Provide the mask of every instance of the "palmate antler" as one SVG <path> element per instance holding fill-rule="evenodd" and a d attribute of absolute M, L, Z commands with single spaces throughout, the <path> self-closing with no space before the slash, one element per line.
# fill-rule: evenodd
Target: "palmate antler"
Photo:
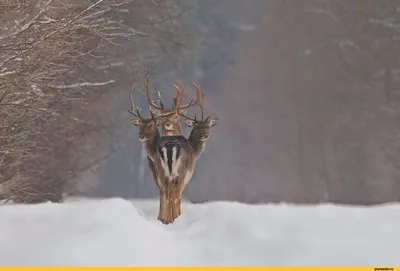
<path fill-rule="evenodd" d="M 188 108 L 196 105 L 198 100 L 200 99 L 198 95 L 200 93 L 197 93 L 197 97 L 195 102 L 193 99 L 187 104 L 183 106 L 181 105 L 182 103 L 184 88 L 182 84 L 178 81 L 178 84 L 173 84 L 177 91 L 177 93 L 178 94 L 174 95 L 174 109 L 178 110 L 176 111 L 184 110 Z"/>
<path fill-rule="evenodd" d="M 134 105 L 133 92 L 136 83 L 134 83 L 131 88 L 130 91 L 130 109 L 128 109 L 128 112 L 141 120 L 145 119 L 140 115 L 141 108 L 138 107 Z M 163 105 L 162 101 L 160 102 L 161 106 L 162 107 L 157 106 L 154 102 L 151 101 L 148 94 L 148 87 L 149 77 L 148 75 L 144 83 L 145 84 L 146 92 L 146 97 L 149 104 L 154 107 L 159 109 L 163 109 Z M 161 113 L 156 116 L 158 117 L 155 117 L 153 113 L 150 110 L 151 116 L 151 118 L 155 120 L 159 118 L 165 117 L 171 115 L 175 113 L 174 111 L 170 112 Z M 161 98 L 161 95 L 158 96 Z"/>
<path fill-rule="evenodd" d="M 149 83 L 150 75 L 147 75 L 147 76 L 144 83 L 145 86 L 146 100 L 150 107 L 154 108 L 152 109 L 160 110 L 160 111 L 164 110 L 164 105 L 160 92 L 158 92 L 158 95 L 160 99 L 160 106 L 157 105 L 151 98 L 150 90 L 149 87 Z"/>
<path fill-rule="evenodd" d="M 202 90 L 200 85 L 196 82 L 192 84 L 194 85 L 196 89 L 197 97 L 196 101 L 192 103 L 192 101 L 191 100 L 192 106 L 196 105 L 200 107 L 201 111 L 201 121 L 208 121 L 208 119 L 211 117 L 208 117 L 204 120 L 204 110 L 203 106 L 204 100 L 204 94 Z M 179 115 L 193 121 L 197 122 L 197 118 L 195 113 L 194 115 L 194 118 L 192 118 L 183 113 L 181 110 L 182 107 L 179 107 L 178 112 Z M 177 89 L 178 93 L 178 97 L 182 98 L 183 92 L 184 90 L 182 85 L 180 84 L 179 86 L 175 85 L 173 86 Z"/>
<path fill-rule="evenodd" d="M 133 91 L 136 83 L 133 83 L 130 90 L 130 109 L 128 109 L 128 112 L 141 120 L 143 120 L 143 118 L 140 114 L 141 109 L 138 107 L 135 108 L 134 104 L 133 95 Z"/>
<path fill-rule="evenodd" d="M 160 105 L 157 104 L 156 101 L 151 99 L 151 95 L 149 85 L 149 81 L 150 77 L 149 74 L 146 78 L 145 82 L 145 86 L 146 100 L 148 104 L 151 108 L 161 112 L 165 110 L 164 103 L 162 98 L 160 92 L 156 92 L 159 98 L 158 102 L 159 101 Z M 174 102 L 172 110 L 172 112 L 176 113 L 176 115 L 179 110 L 184 110 L 196 105 L 197 104 L 197 100 L 202 99 L 198 96 L 197 95 L 196 101 L 192 100 L 187 104 L 185 105 L 181 105 L 182 103 L 183 95 L 183 91 L 181 94 L 177 93 L 174 97 Z M 177 85 L 173 83 L 173 86 L 177 89 L 178 87 L 183 89 L 183 88 L 182 84 L 178 81 Z M 199 95 L 199 92 L 196 94 Z"/>

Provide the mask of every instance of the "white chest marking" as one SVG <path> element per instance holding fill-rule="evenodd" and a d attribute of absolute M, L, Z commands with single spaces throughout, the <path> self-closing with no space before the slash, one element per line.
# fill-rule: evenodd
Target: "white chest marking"
<path fill-rule="evenodd" d="M 173 147 L 172 152 L 172 168 L 171 177 L 174 178 L 178 176 L 178 172 L 181 162 L 181 158 L 180 156 L 177 160 L 177 148 L 175 147 Z"/>
<path fill-rule="evenodd" d="M 182 162 L 181 158 L 180 156 L 177 160 L 177 147 L 173 147 L 172 150 L 172 162 L 171 173 L 169 170 L 168 165 L 167 148 L 163 147 L 161 150 L 163 154 L 161 159 L 161 164 L 166 176 L 167 176 L 172 179 L 173 178 L 175 178 L 179 176 L 179 172 L 178 171 Z"/>
<path fill-rule="evenodd" d="M 163 154 L 160 160 L 161 160 L 161 164 L 163 169 L 165 173 L 168 173 L 169 171 L 168 164 L 167 149 L 164 147 L 161 149 Z"/>

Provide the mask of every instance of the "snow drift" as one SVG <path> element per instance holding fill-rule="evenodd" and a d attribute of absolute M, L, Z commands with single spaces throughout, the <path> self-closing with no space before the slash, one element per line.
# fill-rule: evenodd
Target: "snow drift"
<path fill-rule="evenodd" d="M 183 214 L 172 225 L 163 225 L 157 219 L 158 201 L 128 201 L 120 199 L 93 200 L 77 199 L 61 204 L 48 203 L 36 205 L 5 205 L 0 207 L 0 265 L 77 265 L 114 266 L 151 265 L 280 265 L 360 265 L 387 266 L 400 265 L 400 205 L 390 204 L 372 207 L 352 207 L 329 205 L 310 206 L 280 205 L 250 205 L 228 202 L 218 202 L 203 204 L 195 204 L 183 203 Z"/>

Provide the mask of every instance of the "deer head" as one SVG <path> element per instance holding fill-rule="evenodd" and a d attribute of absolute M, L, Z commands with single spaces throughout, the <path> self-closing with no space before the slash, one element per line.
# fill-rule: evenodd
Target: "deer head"
<path fill-rule="evenodd" d="M 160 93 L 158 92 L 159 101 L 152 100 L 149 87 L 149 76 L 146 77 L 145 83 L 146 99 L 149 106 L 150 110 L 155 117 L 162 115 L 164 115 L 162 122 L 162 135 L 165 136 L 181 135 L 180 123 L 179 122 L 180 115 L 178 114 L 178 110 L 184 113 L 186 112 L 186 109 L 196 105 L 197 101 L 190 101 L 190 103 L 185 105 L 181 105 L 183 93 L 177 93 L 174 97 L 174 101 L 173 108 L 165 108 L 163 100 Z M 173 84 L 175 88 L 182 87 L 181 83 L 178 82 L 178 85 Z"/>
<path fill-rule="evenodd" d="M 141 116 L 140 113 L 141 109 L 139 107 L 135 107 L 134 105 L 133 94 L 133 90 L 135 86 L 135 84 L 133 84 L 131 88 L 130 95 L 130 102 L 131 108 L 127 111 L 131 114 L 137 118 L 131 120 L 131 123 L 135 126 L 139 127 L 139 140 L 143 142 L 146 141 L 153 139 L 156 134 L 158 133 L 158 129 L 157 128 L 161 123 L 161 119 L 159 118 L 160 119 L 155 118 L 153 114 L 151 112 L 151 118 L 146 119 Z"/>
<path fill-rule="evenodd" d="M 156 151 L 157 145 L 160 139 L 160 134 L 158 130 L 158 126 L 162 124 L 164 117 L 167 117 L 174 112 L 170 112 L 162 113 L 156 116 L 151 112 L 151 118 L 143 118 L 140 114 L 141 109 L 139 107 L 135 107 L 133 97 L 133 91 L 136 84 L 133 84 L 130 91 L 130 109 L 127 111 L 134 116 L 136 117 L 130 121 L 135 126 L 139 127 L 139 139 L 141 142 L 144 149 L 150 158 L 153 160 L 154 152 Z"/>
<path fill-rule="evenodd" d="M 210 128 L 215 126 L 219 120 L 218 118 L 212 118 L 208 117 L 204 119 L 204 110 L 203 108 L 204 94 L 199 84 L 197 83 L 193 83 L 196 89 L 197 93 L 197 100 L 196 104 L 200 107 L 201 111 L 201 119 L 198 120 L 194 113 L 194 118 L 189 117 L 183 112 L 178 110 L 178 114 L 185 118 L 184 122 L 188 127 L 192 127 L 192 130 L 188 139 L 189 144 L 193 147 L 195 157 L 198 158 L 203 151 L 206 145 L 210 132 Z"/>

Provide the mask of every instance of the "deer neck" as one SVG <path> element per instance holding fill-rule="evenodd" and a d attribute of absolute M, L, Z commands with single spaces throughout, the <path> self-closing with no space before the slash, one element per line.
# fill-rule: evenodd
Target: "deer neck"
<path fill-rule="evenodd" d="M 193 129 L 188 139 L 188 142 L 190 146 L 191 146 L 193 150 L 193 154 L 196 160 L 200 155 L 201 155 L 205 148 L 207 143 L 207 141 L 203 141 L 199 140 L 197 136 L 194 136 Z"/>
<path fill-rule="evenodd" d="M 157 147 L 161 139 L 160 133 L 157 131 L 154 135 L 154 136 L 145 141 L 142 142 L 142 146 L 145 151 L 150 159 L 154 162 L 155 156 L 157 153 Z"/>
<path fill-rule="evenodd" d="M 162 127 L 162 136 L 179 136 L 181 135 L 181 131 L 179 123 L 177 126 L 176 124 L 173 130 L 168 130 L 164 128 L 166 127 Z"/>

